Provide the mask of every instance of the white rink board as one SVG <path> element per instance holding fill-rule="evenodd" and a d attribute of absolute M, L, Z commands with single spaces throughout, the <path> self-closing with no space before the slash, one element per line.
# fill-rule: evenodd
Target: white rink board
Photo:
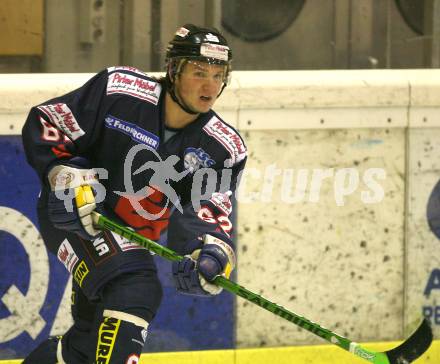
<path fill-rule="evenodd" d="M 409 135 L 410 155 L 409 155 L 407 184 L 408 188 L 408 218 L 406 250 L 408 258 L 405 263 L 405 269 L 407 277 L 405 291 L 406 307 L 405 326 L 409 325 L 417 319 L 416 315 L 417 309 L 421 306 L 433 314 L 436 322 L 435 328 L 436 336 L 439 337 L 440 310 L 439 275 L 433 270 L 440 269 L 440 242 L 430 230 L 427 224 L 426 209 L 428 199 L 434 185 L 440 180 L 440 129 L 430 129 L 413 129 Z M 427 284 L 432 278 L 432 285 Z M 425 296 L 425 288 L 428 288 Z"/>
<path fill-rule="evenodd" d="M 440 291 L 433 290 L 429 299 L 422 295 L 430 272 L 439 267 L 439 241 L 429 232 L 424 215 L 427 198 L 439 176 L 440 149 L 437 145 L 440 135 L 440 70 L 354 70 L 339 71 L 234 72 L 233 80 L 219 100 L 216 110 L 241 130 L 250 151 L 249 168 L 255 172 L 246 183 L 248 201 L 239 202 L 238 229 L 238 283 L 298 313 L 356 341 L 399 340 L 412 329 L 423 305 L 440 305 Z M 19 134 L 28 110 L 31 106 L 80 86 L 91 74 L 25 74 L 19 75 L 0 75 L 0 135 Z M 293 325 L 237 299 L 237 347 L 309 344 L 323 342 Z M 276 176 L 271 190 L 270 181 L 264 184 L 264 172 L 272 165 L 284 171 L 292 169 L 331 171 L 332 176 L 323 181 L 317 201 L 309 201 L 311 178 L 302 201 L 288 203 L 282 200 L 282 176 Z M 362 191 L 372 191 L 361 179 L 371 167 L 385 170 L 386 178 L 379 181 L 385 195 L 380 202 L 366 204 L 361 197 Z M 334 194 L 336 173 L 346 168 L 356 171 L 360 178 L 357 188 L 344 199 L 344 205 L 339 207 Z M 435 335 L 440 336 L 439 325 L 434 325 Z"/>
<path fill-rule="evenodd" d="M 302 130 L 251 132 L 245 134 L 249 149 L 253 151 L 248 167 L 265 172 L 273 162 L 280 171 L 293 170 L 291 193 L 292 198 L 300 169 L 308 171 L 304 196 L 300 201 L 288 200 L 282 195 L 282 186 L 287 186 L 288 178 L 280 175 L 275 178 L 271 199 L 268 193 L 263 194 L 262 179 L 255 176 L 243 180 L 242 185 L 248 195 L 257 194 L 255 200 L 239 204 L 239 266 L 238 279 L 241 284 L 304 316 L 356 341 L 389 340 L 400 336 L 403 311 L 403 281 L 402 277 L 404 214 L 404 133 L 403 129 L 347 129 L 343 130 Z M 301 345 L 311 343 L 320 343 L 321 339 L 239 299 L 237 305 L 238 347 L 269 345 Z M 362 193 L 370 190 L 363 180 L 369 168 L 380 168 L 386 171 L 386 179 L 381 182 L 384 192 L 383 200 L 368 205 L 362 201 Z M 359 182 L 352 192 L 342 199 L 335 198 L 338 174 L 344 168 L 351 168 L 359 174 Z M 312 194 L 312 175 L 314 170 L 327 171 L 333 175 L 324 180 L 319 193 Z M 385 320 L 390 324 L 382 325 Z"/>

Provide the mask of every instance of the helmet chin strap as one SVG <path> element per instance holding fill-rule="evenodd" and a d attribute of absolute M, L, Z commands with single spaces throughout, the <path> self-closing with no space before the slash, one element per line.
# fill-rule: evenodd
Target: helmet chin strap
<path fill-rule="evenodd" d="M 175 87 L 174 83 L 170 83 L 169 92 L 170 95 L 173 100 L 174 101 L 187 113 L 193 115 L 201 114 L 198 112 L 196 112 L 190 109 L 188 105 L 182 100 L 183 101 L 180 101 L 175 92 Z"/>
<path fill-rule="evenodd" d="M 180 101 L 175 92 L 175 84 L 170 82 L 169 85 L 168 91 L 172 99 L 187 113 L 194 115 L 200 114 L 200 112 L 196 112 L 189 108 L 189 107 L 184 101 Z M 219 93 L 217 97 L 217 98 L 221 95 L 223 91 L 227 84 L 223 84 L 222 88 Z"/>

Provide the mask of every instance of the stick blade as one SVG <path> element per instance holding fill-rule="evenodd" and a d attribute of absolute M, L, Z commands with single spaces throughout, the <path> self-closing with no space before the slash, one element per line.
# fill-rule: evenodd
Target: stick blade
<path fill-rule="evenodd" d="M 428 320 L 424 318 L 419 326 L 407 340 L 397 347 L 391 350 L 385 352 L 389 360 L 390 364 L 408 364 L 412 362 L 418 358 L 427 351 L 433 340 L 433 336 L 431 326 Z"/>

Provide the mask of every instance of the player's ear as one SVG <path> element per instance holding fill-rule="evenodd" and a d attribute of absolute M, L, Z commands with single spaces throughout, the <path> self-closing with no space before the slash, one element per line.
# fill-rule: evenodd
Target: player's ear
<path fill-rule="evenodd" d="M 167 68 L 167 72 L 168 76 L 172 83 L 173 82 L 175 81 L 175 78 L 172 71 L 172 67 L 171 63 L 168 63 Z"/>

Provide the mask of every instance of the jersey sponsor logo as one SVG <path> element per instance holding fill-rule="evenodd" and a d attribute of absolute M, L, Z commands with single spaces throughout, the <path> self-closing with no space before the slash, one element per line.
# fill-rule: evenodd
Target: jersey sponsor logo
<path fill-rule="evenodd" d="M 204 131 L 218 141 L 219 143 L 223 145 L 228 152 L 231 158 L 225 161 L 225 167 L 231 167 L 246 158 L 247 152 L 243 142 L 238 134 L 234 130 L 219 119 L 214 116 L 203 128 Z"/>
<path fill-rule="evenodd" d="M 115 318 L 111 317 L 105 317 L 104 320 L 100 326 L 98 336 L 98 340 L 96 352 L 96 364 L 105 364 L 110 362 L 111 357 L 114 346 L 120 325 L 121 321 Z"/>
<path fill-rule="evenodd" d="M 232 209 L 232 204 L 229 197 L 230 195 L 228 190 L 228 193 L 223 193 L 217 192 L 213 193 L 210 199 L 210 203 L 211 202 L 222 212 L 227 216 L 231 215 Z"/>
<path fill-rule="evenodd" d="M 136 249 L 145 249 L 145 248 L 135 243 L 130 242 L 129 240 L 119 235 L 112 232 L 111 234 L 112 234 L 114 239 L 122 251 L 124 251 Z"/>
<path fill-rule="evenodd" d="M 71 274 L 76 264 L 79 260 L 78 256 L 77 256 L 68 240 L 64 238 L 64 240 L 59 247 L 57 255 L 58 259 L 64 264 L 67 270 L 68 270 Z"/>
<path fill-rule="evenodd" d="M 49 119 L 52 124 L 57 126 L 60 130 L 72 140 L 76 140 L 86 133 L 80 128 L 79 124 L 73 114 L 69 107 L 64 103 L 56 103 L 58 104 L 53 104 L 38 106 L 38 109 L 42 111 Z"/>
<path fill-rule="evenodd" d="M 110 74 L 107 85 L 107 95 L 118 94 L 125 94 L 147 101 L 157 106 L 161 90 L 161 87 L 159 83 L 151 81 L 132 75 L 118 72 L 115 72 Z"/>
<path fill-rule="evenodd" d="M 111 239 L 109 233 L 105 232 L 103 235 L 93 240 L 92 242 L 88 241 L 83 242 L 84 247 L 95 264 L 96 265 L 100 264 L 107 259 L 116 254 L 116 249 L 113 245 L 110 239 Z"/>
<path fill-rule="evenodd" d="M 82 287 L 82 285 L 84 278 L 88 275 L 89 271 L 89 270 L 85 262 L 83 261 L 81 261 L 77 267 L 74 273 L 73 277 L 80 287 Z"/>
<path fill-rule="evenodd" d="M 122 71 L 127 71 L 138 74 L 144 76 L 148 75 L 144 72 L 135 67 L 125 66 L 113 66 L 115 67 L 111 67 L 107 68 L 108 73 L 110 73 L 121 70 Z"/>
<path fill-rule="evenodd" d="M 108 114 L 105 118 L 105 126 L 111 129 L 119 131 L 131 137 L 131 139 L 135 141 L 146 145 L 156 150 L 159 145 L 159 137 L 152 133 L 145 130 L 141 128 L 135 124 L 119 119 Z"/>
<path fill-rule="evenodd" d="M 210 156 L 209 154 L 205 152 L 202 148 L 197 148 L 189 147 L 184 150 L 184 166 L 187 171 L 188 169 L 190 173 L 194 173 L 197 170 L 202 167 L 207 168 L 212 166 L 215 162 Z"/>

